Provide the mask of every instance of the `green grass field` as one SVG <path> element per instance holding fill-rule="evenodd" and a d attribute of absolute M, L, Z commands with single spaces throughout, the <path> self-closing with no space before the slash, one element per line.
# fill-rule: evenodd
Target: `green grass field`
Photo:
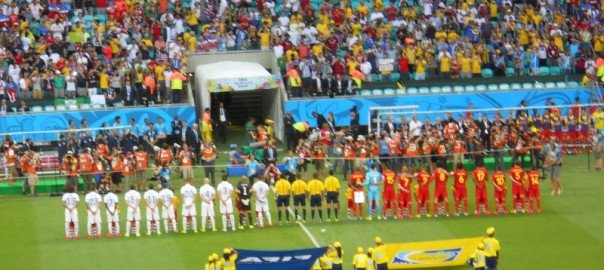
<path fill-rule="evenodd" d="M 524 214 L 501 216 L 484 216 L 424 218 L 411 220 L 363 221 L 345 221 L 346 210 L 342 210 L 340 222 L 305 224 L 322 247 L 338 240 L 342 243 L 346 256 L 344 269 L 352 269 L 350 262 L 357 246 L 370 247 L 375 236 L 380 236 L 387 242 L 423 241 L 482 236 L 487 227 L 494 226 L 502 246 L 500 269 L 604 269 L 604 262 L 599 258 L 604 252 L 604 210 L 601 199 L 604 188 L 602 173 L 588 171 L 586 155 L 566 157 L 562 172 L 564 192 L 561 196 L 549 196 L 549 181 L 541 185 L 543 213 L 530 215 Z M 219 232 L 180 235 L 176 234 L 136 238 L 96 239 L 64 240 L 64 216 L 60 198 L 43 195 L 34 199 L 17 195 L 5 195 L 0 197 L 0 237 L 4 246 L 0 251 L 3 269 L 200 269 L 210 253 L 220 253 L 224 247 L 255 249 L 292 249 L 313 247 L 313 243 L 298 225 L 281 226 L 225 233 Z M 85 236 L 86 215 L 83 201 L 79 207 L 80 223 L 80 235 Z M 473 184 L 468 185 L 470 206 L 473 210 Z M 202 173 L 196 170 L 195 186 L 200 187 Z M 125 211 L 121 211 L 122 233 L 125 229 Z M 277 216 L 273 202 L 273 221 L 276 225 Z M 173 186 L 180 187 L 182 180 L 176 179 Z M 141 222 L 141 231 L 146 232 L 145 222 Z M 122 193 L 121 209 L 126 209 Z M 221 227 L 220 215 L 216 224 Z M 453 269 L 469 269 L 469 267 L 458 267 Z M 146 214 L 141 209 L 143 221 Z M 488 193 L 492 196 L 492 184 Z M 508 208 L 511 199 L 508 193 Z M 345 202 L 343 191 L 341 202 Z M 107 232 L 105 223 L 102 231 Z M 102 219 L 106 218 L 103 210 Z M 233 183 L 239 179 L 232 178 Z"/>

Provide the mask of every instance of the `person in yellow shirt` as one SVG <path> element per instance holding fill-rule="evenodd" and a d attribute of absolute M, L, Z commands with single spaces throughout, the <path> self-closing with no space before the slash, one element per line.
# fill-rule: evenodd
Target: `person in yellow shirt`
<path fill-rule="evenodd" d="M 217 269 L 216 266 L 216 258 L 215 260 L 214 256 L 210 255 L 208 258 L 208 262 L 205 265 L 205 270 L 213 270 Z"/>
<path fill-rule="evenodd" d="M 462 79 L 465 78 L 471 78 L 472 76 L 471 68 L 472 66 L 472 60 L 469 55 L 465 55 L 467 56 L 462 56 L 460 59 L 461 72 L 460 74 Z"/>
<path fill-rule="evenodd" d="M 423 59 L 423 58 L 421 55 L 416 57 L 415 66 L 415 80 L 425 80 L 426 78 L 426 69 L 427 61 Z"/>
<path fill-rule="evenodd" d="M 322 206 L 323 196 L 325 191 L 325 187 L 322 181 L 318 180 L 318 173 L 313 173 L 313 179 L 309 181 L 307 185 L 307 189 L 310 196 L 311 220 L 314 224 L 315 216 L 315 211 L 318 210 L 319 218 L 319 222 L 322 222 Z"/>
<path fill-rule="evenodd" d="M 294 212 L 296 223 L 301 219 L 302 223 L 305 223 L 306 219 L 306 211 L 307 189 L 308 191 L 307 183 L 301 179 L 301 175 L 299 172 L 296 176 L 296 180 L 292 184 L 292 190 L 293 196 Z M 302 210 L 302 218 L 298 215 L 300 210 Z"/>
<path fill-rule="evenodd" d="M 471 60 L 472 72 L 472 77 L 477 78 L 481 77 L 481 66 L 482 62 L 478 54 L 474 54 Z"/>
<path fill-rule="evenodd" d="M 338 221 L 339 197 L 339 192 L 340 186 L 339 181 L 334 175 L 334 170 L 329 170 L 329 176 L 325 180 L 324 184 L 326 192 L 327 214 L 327 222 L 330 222 L 331 218 L 331 210 L 333 207 L 334 213 L 335 221 Z"/>
<path fill-rule="evenodd" d="M 479 243 L 477 249 L 471 258 L 471 262 L 475 270 L 485 270 L 486 268 L 486 263 L 485 261 L 486 257 L 485 246 L 483 243 Z"/>
<path fill-rule="evenodd" d="M 388 270 L 387 264 L 388 260 L 387 254 L 386 251 L 386 247 L 383 243 L 381 238 L 376 236 L 375 240 L 376 246 L 374 249 L 372 258 L 375 262 L 376 266 L 376 270 Z"/>
<path fill-rule="evenodd" d="M 283 210 L 285 210 L 286 222 L 290 224 L 289 212 L 287 211 L 287 207 L 289 207 L 290 201 L 290 196 L 292 191 L 290 182 L 284 178 L 280 178 L 275 184 L 275 189 L 277 196 L 276 203 L 278 210 L 278 219 L 279 225 L 281 225 L 282 215 Z"/>
<path fill-rule="evenodd" d="M 451 72 L 450 73 L 451 64 L 451 60 L 450 56 L 448 52 L 445 52 L 441 58 L 439 59 L 440 69 L 440 77 L 443 78 L 450 78 Z"/>
<path fill-rule="evenodd" d="M 369 12 L 369 7 L 365 5 L 366 4 L 362 1 L 360 1 L 359 5 L 356 10 L 362 17 L 366 18 Z"/>
<path fill-rule="evenodd" d="M 258 33 L 259 39 L 260 37 L 260 42 L 261 50 L 268 50 L 270 49 L 271 41 L 271 34 L 269 29 L 267 28 L 269 27 L 264 26 Z"/>
<path fill-rule="evenodd" d="M 358 247 L 357 250 L 357 254 L 354 255 L 352 262 L 354 270 L 367 270 L 367 269 L 369 258 L 363 251 L 363 247 Z"/>
<path fill-rule="evenodd" d="M 333 263 L 332 270 L 343 270 L 343 257 L 344 253 L 340 242 L 334 242 L 332 251 L 330 254 L 333 258 Z"/>
<path fill-rule="evenodd" d="M 376 266 L 374 258 L 373 260 L 374 254 L 374 249 L 370 247 L 369 247 L 367 251 L 367 255 L 368 259 L 367 264 L 367 270 L 376 270 Z"/>
<path fill-rule="evenodd" d="M 235 263 L 237 259 L 238 255 L 237 251 L 231 248 L 225 248 L 224 251 L 223 257 L 220 262 L 222 267 L 221 269 L 224 270 L 236 270 L 236 266 Z"/>
<path fill-rule="evenodd" d="M 109 76 L 107 72 L 107 68 L 103 68 L 101 73 L 99 76 L 99 86 L 102 92 L 105 93 L 109 88 Z"/>
<path fill-rule="evenodd" d="M 490 226 L 486 231 L 487 235 L 483 241 L 485 248 L 485 258 L 486 268 L 490 270 L 497 270 L 498 260 L 500 252 L 500 245 L 498 240 L 494 238 L 495 228 Z"/>
<path fill-rule="evenodd" d="M 333 270 L 333 258 L 329 256 L 328 255 L 329 251 L 327 251 L 326 254 L 319 258 L 320 264 L 322 270 Z"/>

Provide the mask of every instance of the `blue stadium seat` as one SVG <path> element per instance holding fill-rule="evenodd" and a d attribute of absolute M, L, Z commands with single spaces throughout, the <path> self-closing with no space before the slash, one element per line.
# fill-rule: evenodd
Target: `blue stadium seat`
<path fill-rule="evenodd" d="M 503 90 L 506 91 L 510 90 L 510 85 L 506 83 L 503 83 L 499 85 L 499 90 Z"/>
<path fill-rule="evenodd" d="M 491 91 L 495 91 L 499 90 L 499 86 L 496 84 L 489 84 L 487 87 L 488 90 Z"/>
<path fill-rule="evenodd" d="M 518 83 L 512 83 L 510 86 L 512 90 L 521 90 L 522 88 L 522 84 Z"/>
<path fill-rule="evenodd" d="M 427 87 L 420 87 L 418 91 L 421 94 L 426 94 L 430 93 L 430 89 Z"/>
<path fill-rule="evenodd" d="M 406 91 L 406 93 L 411 94 L 418 94 L 419 90 L 417 88 L 413 87 L 409 88 L 407 88 Z"/>
<path fill-rule="evenodd" d="M 384 93 L 382 89 L 373 89 L 372 91 L 372 95 L 379 96 L 383 95 Z"/>
<path fill-rule="evenodd" d="M 390 76 L 392 81 L 398 81 L 400 78 L 400 73 L 396 72 L 392 72 Z"/>
<path fill-rule="evenodd" d="M 567 84 L 568 87 L 578 87 L 579 85 L 579 83 L 575 81 L 569 81 Z"/>
<path fill-rule="evenodd" d="M 398 88 L 400 89 L 396 89 L 396 95 L 405 95 L 406 93 L 406 89 Z"/>
<path fill-rule="evenodd" d="M 476 89 L 476 87 L 472 85 L 469 85 L 465 86 L 465 91 L 468 92 L 474 92 Z"/>
<path fill-rule="evenodd" d="M 57 105 L 56 107 L 56 111 L 67 111 L 67 106 L 63 105 Z"/>
<path fill-rule="evenodd" d="M 535 89 L 541 89 L 545 88 L 545 84 L 544 84 L 540 82 L 536 82 L 533 87 Z"/>
<path fill-rule="evenodd" d="M 533 84 L 531 83 L 523 83 L 522 86 L 523 89 L 526 90 L 530 90 L 534 88 Z"/>
<path fill-rule="evenodd" d="M 31 107 L 31 112 L 43 112 L 43 107 L 41 106 L 35 106 Z"/>
<path fill-rule="evenodd" d="M 448 86 L 445 86 L 441 87 L 442 92 L 445 93 L 451 93 L 452 91 L 452 87 Z"/>
<path fill-rule="evenodd" d="M 485 85 L 477 85 L 476 87 L 476 91 L 481 92 L 483 92 L 487 90 L 487 86 Z"/>
<path fill-rule="evenodd" d="M 562 82 L 557 82 L 556 85 L 557 88 L 566 88 L 567 86 L 566 82 L 564 82 L 560 81 Z"/>
<path fill-rule="evenodd" d="M 508 67 L 507 69 L 506 67 L 506 71 L 505 73 L 506 77 L 509 77 L 514 76 L 514 68 L 510 67 Z"/>
<path fill-rule="evenodd" d="M 48 105 L 44 107 L 44 111 L 50 112 L 55 111 L 55 107 L 52 105 Z"/>
<path fill-rule="evenodd" d="M 383 92 L 384 95 L 394 95 L 396 94 L 394 90 L 395 89 L 387 88 L 389 89 L 384 89 Z"/>
<path fill-rule="evenodd" d="M 552 82 L 546 82 L 545 84 L 545 88 L 550 89 L 556 88 L 556 83 Z"/>
<path fill-rule="evenodd" d="M 92 109 L 103 109 L 104 107 L 104 105 L 102 104 L 92 104 Z"/>
<path fill-rule="evenodd" d="M 371 96 L 372 94 L 371 90 L 365 89 L 363 90 L 361 90 L 360 95 L 363 96 Z"/>
<path fill-rule="evenodd" d="M 92 108 L 90 104 L 81 104 L 80 107 L 80 109 L 85 110 L 90 110 Z"/>
<path fill-rule="evenodd" d="M 380 76 L 377 74 L 370 74 L 371 78 L 372 81 L 375 82 L 380 81 Z"/>
<path fill-rule="evenodd" d="M 550 75 L 550 71 L 548 67 L 540 67 L 538 73 L 541 76 L 546 76 Z"/>
<path fill-rule="evenodd" d="M 553 66 L 549 68 L 549 74 L 552 75 L 561 75 L 561 70 L 560 68 L 556 66 Z"/>
<path fill-rule="evenodd" d="M 457 93 L 461 93 L 465 91 L 464 87 L 462 86 L 456 85 L 458 86 L 454 86 L 453 89 L 453 91 Z"/>
<path fill-rule="evenodd" d="M 492 70 L 488 68 L 483 68 L 485 69 L 482 69 L 481 73 L 483 78 L 492 78 L 493 76 L 493 70 Z"/>
<path fill-rule="evenodd" d="M 435 86 L 434 86 L 430 88 L 430 93 L 442 93 L 442 91 L 441 87 Z"/>

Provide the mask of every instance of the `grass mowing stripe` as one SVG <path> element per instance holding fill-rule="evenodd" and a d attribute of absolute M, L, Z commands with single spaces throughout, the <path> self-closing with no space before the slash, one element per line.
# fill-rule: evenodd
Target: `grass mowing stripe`
<path fill-rule="evenodd" d="M 38 231 L 35 226 L 39 225 L 37 221 L 40 220 L 35 209 L 38 200 L 30 198 L 21 200 L 20 194 L 17 200 L 13 201 L 5 201 L 0 204 L 0 213 L 2 213 L 2 222 L 0 222 L 0 235 L 4 248 L 0 249 L 0 256 L 2 258 L 2 269 L 39 269 L 39 255 L 44 252 L 40 249 Z"/>
<path fill-rule="evenodd" d="M 304 231 L 311 241 L 315 247 L 320 247 L 320 245 L 312 234 L 306 227 L 302 222 L 298 222 L 298 224 L 303 231 Z M 288 206 L 287 209 L 288 212 L 293 216 L 294 220 L 297 220 L 297 217 L 292 209 Z M 272 191 L 275 193 L 276 193 L 274 186 L 271 186 Z"/>

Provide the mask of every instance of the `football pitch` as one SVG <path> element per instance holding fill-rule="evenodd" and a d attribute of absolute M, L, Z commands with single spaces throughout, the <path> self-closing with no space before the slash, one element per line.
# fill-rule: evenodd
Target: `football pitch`
<path fill-rule="evenodd" d="M 601 199 L 604 191 L 604 178 L 601 172 L 588 171 L 586 155 L 565 156 L 561 176 L 565 191 L 559 196 L 549 196 L 549 180 L 541 183 L 542 213 L 457 217 L 446 217 L 396 220 L 346 221 L 345 196 L 342 189 L 340 201 L 344 207 L 340 212 L 340 222 L 307 223 L 303 225 L 322 247 L 337 241 L 341 242 L 345 252 L 345 269 L 353 269 L 350 263 L 357 246 L 367 247 L 372 246 L 374 237 L 379 236 L 387 243 L 438 240 L 483 236 L 487 227 L 492 226 L 496 227 L 496 235 L 502 246 L 499 269 L 604 269 L 604 262 L 600 258 L 604 252 L 604 209 Z M 201 269 L 210 253 L 219 253 L 226 247 L 249 249 L 293 249 L 314 247 L 311 237 L 297 224 L 278 226 L 274 199 L 271 205 L 274 226 L 236 231 L 178 234 L 111 239 L 85 239 L 86 213 L 82 194 L 79 210 L 81 240 L 64 240 L 64 211 L 59 197 L 49 197 L 45 194 L 33 199 L 19 195 L 5 195 L 0 197 L 0 238 L 3 244 L 0 254 L 3 269 Z M 474 209 L 474 187 L 472 183 L 468 185 L 470 209 Z M 146 233 L 145 209 L 141 209 L 141 231 Z M 197 169 L 194 185 L 200 187 L 203 173 Z M 125 210 L 120 213 L 122 235 L 125 229 Z M 175 176 L 174 186 L 177 194 L 182 180 Z M 122 194 L 120 194 L 120 209 L 127 209 Z M 492 209 L 492 185 L 489 183 L 489 202 Z M 217 227 L 222 228 L 220 216 L 217 212 Z M 511 208 L 511 197 L 508 191 L 508 208 Z M 234 177 L 229 180 L 235 184 L 240 179 Z M 107 226 L 103 223 L 103 231 L 106 236 Z M 448 269 L 470 269 L 466 266 Z M 103 209 L 102 217 L 105 222 L 106 217 Z"/>

